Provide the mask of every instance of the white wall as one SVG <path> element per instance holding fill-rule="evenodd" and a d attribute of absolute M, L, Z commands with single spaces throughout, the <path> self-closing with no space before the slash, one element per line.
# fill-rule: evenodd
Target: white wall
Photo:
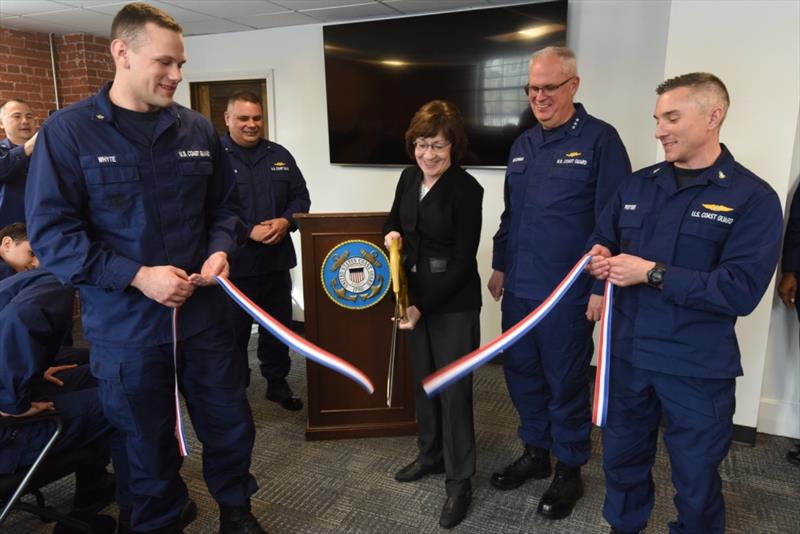
<path fill-rule="evenodd" d="M 793 177 L 791 168 L 796 136 L 800 88 L 800 35 L 797 30 L 800 17 L 800 3 L 793 1 L 752 1 L 744 0 L 724 2 L 710 1 L 673 1 L 671 7 L 665 78 L 689 71 L 707 70 L 716 73 L 727 85 L 732 101 L 728 116 L 722 130 L 722 140 L 731 150 L 738 161 L 770 183 L 782 199 L 786 199 Z M 737 381 L 737 409 L 735 420 L 737 424 L 754 427 L 757 423 L 774 292 L 772 286 L 754 313 L 738 322 L 737 329 L 745 375 Z M 779 361 L 774 361 L 769 373 L 790 374 L 791 367 L 782 368 Z M 792 377 L 795 385 L 799 375 L 795 373 Z M 800 417 L 795 409 L 794 421 Z M 789 354 L 796 354 L 796 348 Z"/>
<path fill-rule="evenodd" d="M 733 104 L 724 132 L 724 138 L 740 161 L 772 183 L 783 199 L 787 195 L 798 111 L 797 2 L 703 2 L 628 0 L 572 0 L 569 6 L 569 42 L 578 55 L 581 86 L 577 99 L 592 113 L 616 126 L 628 149 L 634 168 L 648 165 L 662 157 L 653 138 L 654 87 L 667 76 L 693 70 L 706 70 L 718 73 L 731 89 Z M 385 211 L 389 209 L 399 169 L 330 166 L 328 157 L 322 25 L 312 25 L 210 36 L 186 38 L 188 62 L 183 70 L 188 80 L 212 80 L 235 76 L 259 77 L 269 70 L 274 73 L 276 141 L 286 146 L 295 156 L 308 181 L 314 212 Z M 737 423 L 755 427 L 772 298 L 768 298 L 739 328 L 748 376 L 739 385 Z M 473 170 L 485 190 L 483 229 L 478 260 L 484 284 L 489 278 L 491 258 L 491 238 L 496 229 L 502 209 L 502 170 Z M 500 308 L 484 290 L 484 306 L 481 318 L 482 338 L 485 342 L 499 334 Z M 186 105 L 189 101 L 188 84 L 183 84 L 176 98 Z M 789 61 L 775 62 L 777 54 L 795 54 Z M 787 392 L 777 387 L 775 399 L 786 399 Z M 786 344 L 774 343 L 774 350 L 782 352 Z"/>
<path fill-rule="evenodd" d="M 308 182 L 313 212 L 389 211 L 400 169 L 391 168 L 338 166 L 329 164 L 322 25 L 311 25 L 208 36 L 186 38 L 188 61 L 183 70 L 186 80 L 213 80 L 241 76 L 263 77 L 268 69 L 274 74 L 276 141 L 286 146 L 294 155 Z M 653 89 L 662 78 L 668 11 L 664 6 L 650 6 L 622 1 L 570 3 L 569 15 L 570 39 L 580 59 L 581 83 L 578 100 L 585 103 L 589 112 L 617 125 L 636 165 L 644 165 L 651 160 L 654 148 L 651 132 L 641 135 L 637 131 L 637 117 L 644 117 L 645 124 L 652 113 Z M 486 282 L 491 271 L 491 238 L 497 228 L 502 207 L 503 170 L 470 170 L 485 189 L 482 238 L 478 254 L 481 279 Z M 487 341 L 500 334 L 500 309 L 484 289 L 484 306 L 481 318 L 482 340 Z M 176 99 L 187 105 L 190 101 L 187 82 L 179 87 Z M 609 39 L 609 28 L 628 28 L 626 39 Z M 606 58 L 613 58 L 615 71 L 612 76 L 600 66 Z M 296 274 L 296 287 L 300 286 L 299 270 Z M 652 62 L 651 56 L 661 59 Z"/>

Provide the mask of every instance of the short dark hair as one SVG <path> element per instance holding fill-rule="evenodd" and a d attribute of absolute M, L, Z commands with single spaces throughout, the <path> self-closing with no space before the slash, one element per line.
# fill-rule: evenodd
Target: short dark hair
<path fill-rule="evenodd" d="M 11 103 L 15 103 L 24 104 L 30 108 L 30 106 L 27 101 L 24 100 L 20 98 L 11 98 L 6 101 L 0 107 L 0 117 L 1 119 L 6 109 L 6 106 Z"/>
<path fill-rule="evenodd" d="M 248 90 L 242 90 L 234 92 L 230 95 L 227 102 L 227 106 L 229 107 L 233 104 L 238 101 L 243 101 L 253 103 L 263 107 L 261 101 L 260 97 L 253 92 Z"/>
<path fill-rule="evenodd" d="M 435 100 L 425 104 L 415 113 L 405 134 L 406 149 L 409 156 L 414 159 L 415 150 L 414 143 L 417 138 L 434 137 L 440 133 L 451 143 L 451 158 L 453 163 L 457 163 L 462 159 L 466 152 L 468 141 L 462 116 L 459 110 L 453 103 L 442 100 Z"/>
<path fill-rule="evenodd" d="M 19 222 L 14 222 L 0 229 L 0 242 L 6 237 L 10 237 L 16 245 L 28 240 L 27 230 L 25 223 Z"/>
<path fill-rule="evenodd" d="M 710 73 L 704 72 L 693 72 L 673 77 L 666 80 L 657 86 L 656 93 L 660 95 L 672 90 L 682 87 L 687 87 L 696 90 L 703 90 L 712 93 L 723 107 L 726 113 L 730 104 L 730 100 L 728 91 L 724 83 L 716 76 Z"/>
<path fill-rule="evenodd" d="M 132 3 L 126 5 L 117 13 L 112 22 L 110 40 L 120 39 L 135 40 L 138 35 L 147 23 L 151 22 L 163 28 L 182 34 L 184 29 L 168 14 L 160 9 L 145 3 Z"/>

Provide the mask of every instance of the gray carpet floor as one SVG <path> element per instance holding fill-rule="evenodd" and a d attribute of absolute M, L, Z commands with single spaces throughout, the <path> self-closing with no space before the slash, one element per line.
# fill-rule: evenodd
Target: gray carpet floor
<path fill-rule="evenodd" d="M 403 484 L 393 481 L 393 473 L 416 456 L 415 437 L 380 438 L 309 442 L 304 441 L 306 411 L 288 412 L 264 399 L 265 385 L 253 363 L 253 382 L 248 392 L 258 432 L 252 459 L 252 471 L 261 486 L 252 499 L 253 511 L 270 533 L 372 533 L 379 534 L 440 532 L 438 517 L 444 498 L 444 475 L 436 475 L 415 483 Z M 473 503 L 466 520 L 453 531 L 464 533 L 534 533 L 592 534 L 609 532 L 601 513 L 604 491 L 599 430 L 593 430 L 593 457 L 583 471 L 586 494 L 569 518 L 554 523 L 535 515 L 538 499 L 550 482 L 546 480 L 529 482 L 516 490 L 499 493 L 487 482 L 491 473 L 516 457 L 522 451 L 516 436 L 517 417 L 508 397 L 501 367 L 488 364 L 475 374 L 475 409 L 478 455 L 477 473 L 473 481 Z M 792 445 L 791 439 L 759 434 L 756 447 L 734 444 L 721 469 L 728 519 L 728 533 L 800 534 L 800 468 L 790 465 L 783 456 Z M 201 472 L 201 446 L 189 431 L 192 454 L 185 462 L 182 473 L 200 512 L 197 520 L 185 530 L 188 534 L 217 533 L 218 508 L 206 489 Z M 666 523 L 675 516 L 668 460 L 661 443 L 653 474 L 656 482 L 656 504 L 646 533 L 667 532 Z M 22 512 L 14 512 L 1 530 L 5 533 L 49 533 L 53 528 Z M 67 509 L 75 481 L 68 478 L 48 487 L 45 492 L 49 504 L 59 509 Z M 305 363 L 295 356 L 289 380 L 296 393 L 305 399 Z M 113 504 L 106 512 L 116 515 Z"/>

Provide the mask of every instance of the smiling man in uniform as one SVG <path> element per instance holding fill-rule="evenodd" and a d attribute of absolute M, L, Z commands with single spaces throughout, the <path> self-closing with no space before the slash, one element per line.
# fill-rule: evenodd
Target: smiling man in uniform
<path fill-rule="evenodd" d="M 220 507 L 220 532 L 224 534 L 264 532 L 250 510 L 250 497 L 258 487 L 249 470 L 255 429 L 244 386 L 245 368 L 236 351 L 226 314 L 226 298 L 213 276 L 228 274 L 228 259 L 245 237 L 232 168 L 208 119 L 172 101 L 186 60 L 181 27 L 169 15 L 147 4 L 135 3 L 123 7 L 112 22 L 111 51 L 116 66 L 115 78 L 95 95 L 53 115 L 42 128 L 32 160 L 26 202 L 31 243 L 43 266 L 64 282 L 80 287 L 84 332 L 91 345 L 91 369 L 97 379 L 105 415 L 123 435 L 129 461 L 130 499 L 119 503 L 121 528 L 135 532 L 178 533 L 197 513 L 179 473 L 182 461 L 176 436 L 175 385 L 181 390 L 198 437 L 203 444 L 203 472 L 209 491 Z M 177 354 L 173 357 L 173 340 L 177 341 Z"/>

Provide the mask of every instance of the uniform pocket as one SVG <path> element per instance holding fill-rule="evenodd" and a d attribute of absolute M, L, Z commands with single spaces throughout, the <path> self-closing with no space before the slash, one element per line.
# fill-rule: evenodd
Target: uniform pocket
<path fill-rule="evenodd" d="M 709 222 L 685 221 L 680 228 L 676 249 L 675 264 L 682 267 L 698 270 L 704 272 L 710 272 L 718 263 L 722 247 L 730 231 L 730 227 L 723 227 Z"/>
<path fill-rule="evenodd" d="M 620 252 L 625 253 L 634 253 L 638 251 L 640 246 L 641 234 L 644 218 L 644 214 L 623 211 L 619 216 L 618 225 L 620 236 Z"/>
<path fill-rule="evenodd" d="M 200 224 L 204 216 L 205 199 L 209 181 L 212 177 L 214 170 L 213 163 L 209 160 L 178 161 L 178 177 L 176 181 L 182 219 L 190 224 Z"/>
<path fill-rule="evenodd" d="M 127 228 L 141 226 L 145 224 L 145 212 L 142 188 L 139 172 L 134 162 L 121 161 L 113 165 L 99 165 L 93 161 L 82 158 L 81 162 L 89 200 L 88 214 L 93 224 L 100 228 L 108 229 Z"/>

